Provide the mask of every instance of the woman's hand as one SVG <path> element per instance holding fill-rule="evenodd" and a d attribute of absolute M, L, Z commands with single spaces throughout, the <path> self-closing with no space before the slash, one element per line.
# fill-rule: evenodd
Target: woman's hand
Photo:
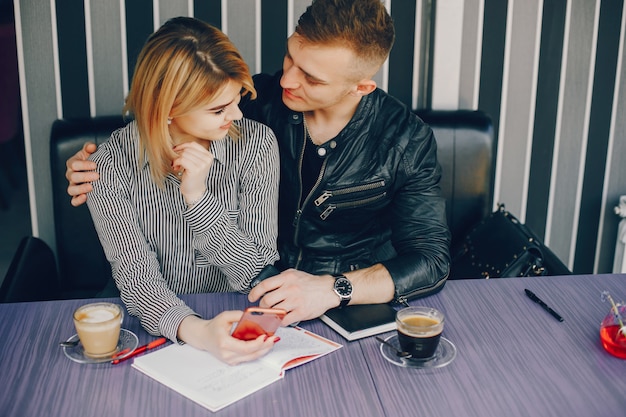
<path fill-rule="evenodd" d="M 229 365 L 234 365 L 256 359 L 268 353 L 272 348 L 275 342 L 280 339 L 276 336 L 268 337 L 263 335 L 254 340 L 244 341 L 231 337 L 230 332 L 234 323 L 241 319 L 243 311 L 224 311 L 210 320 L 205 320 L 195 316 L 188 316 L 181 323 L 178 330 L 178 338 L 196 348 L 208 351 L 216 357 Z"/>
<path fill-rule="evenodd" d="M 174 146 L 174 150 L 179 156 L 174 159 L 172 165 L 175 172 L 182 172 L 180 190 L 187 204 L 197 201 L 206 191 L 206 179 L 214 160 L 213 154 L 203 146 L 196 142 L 188 142 Z"/>

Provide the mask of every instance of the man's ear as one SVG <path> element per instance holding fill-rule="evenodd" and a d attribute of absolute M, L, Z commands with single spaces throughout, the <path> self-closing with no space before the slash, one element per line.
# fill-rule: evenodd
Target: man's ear
<path fill-rule="evenodd" d="M 371 93 L 375 90 L 377 86 L 376 82 L 372 79 L 363 79 L 356 84 L 356 88 L 353 92 L 353 95 L 358 96 L 365 96 Z"/>

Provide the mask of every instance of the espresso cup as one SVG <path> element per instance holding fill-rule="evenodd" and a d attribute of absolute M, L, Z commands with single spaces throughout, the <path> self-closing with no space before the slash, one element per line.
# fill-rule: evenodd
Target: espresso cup
<path fill-rule="evenodd" d="M 84 350 L 85 355 L 94 358 L 100 358 L 113 355 L 116 351 L 120 335 L 121 323 L 123 319 L 123 309 L 117 304 L 105 302 L 98 302 L 84 305 L 75 310 L 73 317 L 75 327 L 79 338 Z"/>
<path fill-rule="evenodd" d="M 410 353 L 412 358 L 421 359 L 431 358 L 435 353 L 438 346 L 444 325 L 444 314 L 432 307 L 419 307 L 409 307 L 399 310 L 396 315 L 396 320 L 399 343 L 402 350 Z"/>

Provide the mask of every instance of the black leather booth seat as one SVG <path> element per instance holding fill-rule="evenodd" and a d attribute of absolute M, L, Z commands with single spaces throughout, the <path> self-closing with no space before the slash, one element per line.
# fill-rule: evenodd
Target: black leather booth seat
<path fill-rule="evenodd" d="M 121 116 L 107 116 L 103 117 L 78 119 L 63 119 L 55 121 L 51 129 L 50 146 L 57 256 L 61 297 L 71 298 L 96 296 L 111 280 L 111 270 L 100 243 L 87 206 L 72 207 L 66 191 L 68 184 L 65 177 L 66 161 L 80 149 L 86 141 L 90 141 L 99 144 L 107 140 L 112 132 L 126 123 Z"/>
<path fill-rule="evenodd" d="M 86 205 L 73 207 L 67 194 L 66 161 L 88 141 L 99 144 L 108 139 L 112 131 L 126 124 L 120 115 L 93 118 L 56 120 L 52 127 L 50 141 L 58 274 L 58 285 L 50 288 L 49 277 L 56 266 L 33 263 L 33 251 L 38 252 L 39 259 L 54 260 L 46 244 L 31 237 L 20 246 L 8 273 L 0 295 L 0 301 L 27 301 L 31 299 L 79 298 L 98 296 L 104 288 L 112 283 L 110 266 L 105 257 Z M 471 226 L 490 213 L 492 206 L 494 136 L 491 121 L 483 112 L 462 110 L 448 111 L 415 111 L 433 129 L 438 145 L 438 157 L 443 169 L 441 187 L 447 202 L 447 215 L 453 238 L 453 248 L 469 230 Z M 40 289 L 30 294 L 18 294 L 20 285 L 10 282 L 24 275 L 29 275 L 34 287 Z"/>
<path fill-rule="evenodd" d="M 442 111 L 438 110 L 419 110 L 414 112 L 432 128 L 438 145 L 438 159 L 442 167 L 441 189 L 446 201 L 447 217 L 452 236 L 452 253 L 475 224 L 493 211 L 493 189 L 495 174 L 495 148 L 493 126 L 490 117 L 481 111 L 461 110 Z"/>

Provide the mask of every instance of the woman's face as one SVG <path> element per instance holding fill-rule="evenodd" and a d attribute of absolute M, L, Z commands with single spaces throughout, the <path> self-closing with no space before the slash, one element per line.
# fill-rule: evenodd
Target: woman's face
<path fill-rule="evenodd" d="M 208 148 L 209 144 L 207 141 L 221 140 L 225 137 L 231 126 L 233 121 L 241 119 L 244 116 L 238 106 L 241 98 L 240 92 L 242 88 L 242 85 L 233 81 L 229 81 L 219 94 L 210 102 L 183 115 L 172 118 L 169 128 L 170 132 L 175 144 L 192 141 L 196 141 Z"/>

